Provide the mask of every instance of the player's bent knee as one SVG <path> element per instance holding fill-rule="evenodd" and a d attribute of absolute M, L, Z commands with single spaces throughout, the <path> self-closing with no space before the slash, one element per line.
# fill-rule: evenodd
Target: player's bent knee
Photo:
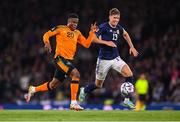
<path fill-rule="evenodd" d="M 122 75 L 125 77 L 132 77 L 134 75 L 131 73 L 127 73 Z"/>
<path fill-rule="evenodd" d="M 77 72 L 73 75 L 75 76 L 73 77 L 80 78 L 80 73 L 78 72 Z"/>
<path fill-rule="evenodd" d="M 60 85 L 60 81 L 56 79 L 54 79 L 49 83 L 49 87 L 51 90 L 56 88 Z"/>
<path fill-rule="evenodd" d="M 97 79 L 95 84 L 97 88 L 102 88 L 103 84 L 103 81 L 99 80 L 98 81 Z"/>
<path fill-rule="evenodd" d="M 75 73 L 71 78 L 73 79 L 71 80 L 79 81 L 80 79 L 80 74 L 79 73 Z"/>
<path fill-rule="evenodd" d="M 132 77 L 133 75 L 132 71 L 131 71 L 127 73 L 126 76 L 127 77 Z"/>
<path fill-rule="evenodd" d="M 73 80 L 78 81 L 80 78 L 80 74 L 78 70 L 77 69 L 73 69 L 70 75 L 70 76 L 72 79 Z"/>
<path fill-rule="evenodd" d="M 121 72 L 124 77 L 129 77 L 133 76 L 133 74 L 131 70 L 128 65 L 125 65 L 122 69 L 122 71 Z"/>

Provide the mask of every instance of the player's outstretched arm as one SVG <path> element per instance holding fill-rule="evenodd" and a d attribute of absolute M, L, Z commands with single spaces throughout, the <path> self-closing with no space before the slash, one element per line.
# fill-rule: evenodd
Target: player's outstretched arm
<path fill-rule="evenodd" d="M 110 41 L 105 41 L 97 38 L 97 36 L 95 36 L 93 40 L 94 43 L 102 44 L 112 47 L 117 47 L 114 42 Z"/>
<path fill-rule="evenodd" d="M 96 22 L 95 24 L 91 24 L 91 30 L 89 31 L 89 35 L 87 39 L 81 34 L 81 31 L 78 38 L 78 43 L 85 47 L 85 48 L 89 48 L 89 47 L 91 44 L 94 38 L 96 37 L 95 32 L 96 32 L 98 28 L 97 29 Z"/>
<path fill-rule="evenodd" d="M 81 33 L 80 31 L 80 33 L 77 41 L 79 41 L 77 42 L 83 46 L 83 47 L 88 48 L 89 48 L 93 39 L 95 35 L 94 32 L 90 31 L 89 34 L 88 38 L 86 39 Z"/>
<path fill-rule="evenodd" d="M 127 42 L 130 48 L 129 51 L 130 55 L 131 54 L 135 57 L 139 56 L 138 55 L 138 52 L 135 48 L 128 33 L 123 29 L 123 36 L 124 38 Z"/>
<path fill-rule="evenodd" d="M 89 48 L 89 46 L 90 46 L 92 41 L 96 43 L 103 44 L 108 45 L 106 46 L 116 47 L 116 45 L 111 41 L 105 41 L 97 38 L 97 35 L 96 37 L 95 32 L 97 32 L 98 28 L 96 25 L 96 23 L 92 24 L 91 25 L 91 29 L 89 33 L 89 35 L 87 39 L 80 33 L 79 37 L 78 38 L 78 43 L 79 43 L 83 46 L 87 48 Z"/>
<path fill-rule="evenodd" d="M 52 49 L 50 43 L 49 38 L 57 34 L 59 32 L 55 30 L 49 30 L 49 31 L 45 33 L 43 37 L 43 41 L 45 45 L 44 47 L 47 52 L 50 53 L 51 53 Z"/>

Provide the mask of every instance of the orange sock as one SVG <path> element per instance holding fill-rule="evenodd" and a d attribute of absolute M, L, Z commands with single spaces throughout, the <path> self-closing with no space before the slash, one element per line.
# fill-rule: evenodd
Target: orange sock
<path fill-rule="evenodd" d="M 77 94 L 79 89 L 79 82 L 77 80 L 77 83 L 72 83 L 70 84 L 71 92 L 71 101 L 76 101 Z"/>
<path fill-rule="evenodd" d="M 137 99 L 136 104 L 135 110 L 139 111 L 141 108 L 140 109 L 141 105 L 141 104 L 139 100 L 138 101 Z"/>
<path fill-rule="evenodd" d="M 37 92 L 42 91 L 48 91 L 48 82 L 45 83 L 39 86 L 35 87 L 35 91 Z"/>
<path fill-rule="evenodd" d="M 140 109 L 142 110 L 144 106 L 144 102 L 140 101 Z"/>

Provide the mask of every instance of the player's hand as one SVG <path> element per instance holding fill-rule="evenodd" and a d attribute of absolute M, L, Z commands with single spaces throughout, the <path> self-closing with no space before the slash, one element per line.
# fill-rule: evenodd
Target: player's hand
<path fill-rule="evenodd" d="M 45 47 L 44 45 L 45 50 L 49 53 L 51 53 L 52 49 L 50 43 L 45 43 Z"/>
<path fill-rule="evenodd" d="M 96 26 L 96 22 L 93 24 L 91 24 L 91 31 L 93 32 L 97 32 L 99 30 L 97 24 Z"/>
<path fill-rule="evenodd" d="M 134 47 L 132 47 L 129 49 L 129 53 L 133 55 L 135 57 L 137 57 L 139 53 L 138 52 Z"/>
<path fill-rule="evenodd" d="M 111 41 L 104 41 L 107 43 L 104 43 L 108 46 L 113 47 L 117 47 L 115 43 Z"/>

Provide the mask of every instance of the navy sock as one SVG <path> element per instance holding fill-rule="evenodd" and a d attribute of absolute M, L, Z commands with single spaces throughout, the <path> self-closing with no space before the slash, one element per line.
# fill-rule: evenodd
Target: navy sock
<path fill-rule="evenodd" d="M 95 83 L 92 84 L 90 84 L 85 87 L 84 91 L 85 93 L 89 93 L 98 88 L 96 87 Z"/>
<path fill-rule="evenodd" d="M 134 80 L 133 76 L 129 76 L 131 77 L 126 77 L 125 82 L 129 82 L 133 84 L 134 84 Z"/>
<path fill-rule="evenodd" d="M 126 77 L 125 80 L 125 82 L 129 82 L 133 84 L 134 86 L 134 80 L 133 76 L 129 76 L 131 77 Z M 131 94 L 123 94 L 121 95 L 125 98 L 131 98 Z"/>

